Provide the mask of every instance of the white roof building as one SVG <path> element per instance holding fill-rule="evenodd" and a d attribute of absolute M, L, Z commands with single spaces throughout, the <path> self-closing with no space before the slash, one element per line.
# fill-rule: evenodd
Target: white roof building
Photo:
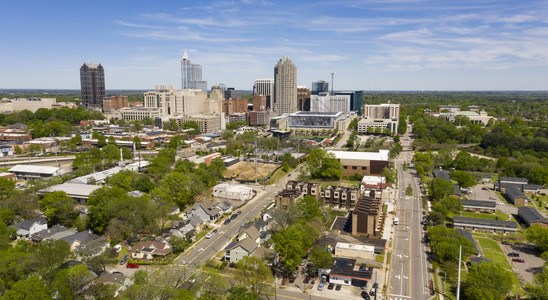
<path fill-rule="evenodd" d="M 335 256 L 339 257 L 350 258 L 375 259 L 374 252 L 374 246 L 363 245 L 338 242 L 335 247 Z"/>
<path fill-rule="evenodd" d="M 101 186 L 94 185 L 90 185 L 78 183 L 64 182 L 66 183 L 51 186 L 51 187 L 44 189 L 38 191 L 39 194 L 44 194 L 57 191 L 63 191 L 70 197 L 75 199 L 81 203 L 81 204 L 85 204 L 91 193 L 97 189 L 101 188 Z"/>
<path fill-rule="evenodd" d="M 389 161 L 389 150 L 379 150 L 379 152 L 363 152 L 341 151 L 328 151 L 329 153 L 333 153 L 336 159 L 359 160 L 366 160 L 385 161 Z"/>
<path fill-rule="evenodd" d="M 230 185 L 226 183 L 222 183 L 215 186 L 213 192 L 213 196 L 216 197 L 234 200 L 246 201 L 251 199 L 253 196 L 253 190 L 247 186 L 241 185 Z"/>
<path fill-rule="evenodd" d="M 32 165 L 16 165 L 9 170 L 9 172 L 15 174 L 18 179 L 23 179 L 25 180 L 46 178 L 54 176 L 59 176 L 64 174 L 66 170 L 56 167 L 52 167 Z"/>

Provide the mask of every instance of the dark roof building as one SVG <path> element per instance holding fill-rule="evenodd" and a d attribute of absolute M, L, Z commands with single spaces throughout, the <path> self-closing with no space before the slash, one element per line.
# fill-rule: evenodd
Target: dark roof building
<path fill-rule="evenodd" d="M 502 176 L 498 178 L 500 183 L 521 184 L 528 184 L 528 179 L 524 178 L 512 177 L 505 177 Z"/>
<path fill-rule="evenodd" d="M 495 201 L 477 200 L 470 200 L 462 199 L 461 202 L 463 206 L 464 209 L 469 211 L 484 212 L 494 213 L 496 210 L 496 205 L 497 205 Z"/>
<path fill-rule="evenodd" d="M 528 197 L 518 188 L 514 186 L 510 186 L 506 188 L 506 192 L 505 193 L 506 197 L 512 204 L 517 205 L 525 205 L 526 201 L 530 201 Z"/>
<path fill-rule="evenodd" d="M 479 254 L 479 251 L 476 243 L 471 233 L 468 231 L 461 229 L 456 229 L 456 233 L 457 232 L 462 236 L 470 241 L 473 245 L 473 247 L 476 253 L 476 255 Z"/>
<path fill-rule="evenodd" d="M 517 223 L 510 221 L 504 221 L 488 219 L 471 218 L 463 217 L 453 217 L 453 225 L 455 229 L 476 230 L 485 230 L 504 233 L 513 232 L 517 232 Z"/>
<path fill-rule="evenodd" d="M 363 283 L 372 279 L 372 271 L 367 270 L 363 271 L 359 271 L 359 265 L 357 265 L 355 259 L 337 258 L 334 263 L 331 269 L 329 276 L 329 282 L 332 283 L 344 285 L 361 286 L 365 284 Z"/>
<path fill-rule="evenodd" d="M 450 176 L 449 175 L 449 171 L 438 170 L 434 170 L 434 175 L 436 178 L 440 178 L 446 180 L 446 181 L 451 182 Z"/>
<path fill-rule="evenodd" d="M 537 224 L 541 225 L 543 227 L 548 228 L 548 220 L 543 216 L 535 209 L 530 207 L 524 206 L 520 206 L 522 207 L 518 207 L 518 214 L 523 221 L 527 226 L 528 227 Z"/>

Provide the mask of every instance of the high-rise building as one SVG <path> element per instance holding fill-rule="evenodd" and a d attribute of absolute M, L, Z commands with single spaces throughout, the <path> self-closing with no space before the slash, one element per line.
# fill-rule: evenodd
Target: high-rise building
<path fill-rule="evenodd" d="M 328 88 L 329 83 L 323 80 L 318 80 L 320 81 L 312 82 L 311 94 L 313 95 L 317 95 L 321 93 L 326 93 L 329 91 Z"/>
<path fill-rule="evenodd" d="M 231 99 L 242 99 L 242 91 L 240 90 L 236 90 L 233 88 L 227 88 L 224 92 L 224 97 L 226 100 Z"/>
<path fill-rule="evenodd" d="M 298 87 L 297 91 L 298 99 L 298 111 L 310 111 L 310 107 L 311 91 L 306 87 Z"/>
<path fill-rule="evenodd" d="M 105 95 L 105 85 L 104 70 L 101 64 L 95 63 L 84 63 L 80 69 L 81 90 L 82 102 L 82 106 L 85 108 L 102 109 L 103 102 L 103 98 Z"/>
<path fill-rule="evenodd" d="M 219 83 L 220 84 L 215 84 L 211 86 L 211 92 L 213 92 L 215 90 L 219 90 L 221 95 L 224 97 L 224 92 L 226 91 L 226 87 L 225 84 Z"/>
<path fill-rule="evenodd" d="M 182 89 L 199 89 L 206 93 L 207 89 L 207 81 L 202 81 L 202 69 L 201 65 L 197 64 L 192 64 L 189 58 L 186 49 L 183 56 L 181 63 L 181 73 Z"/>
<path fill-rule="evenodd" d="M 176 90 L 170 85 L 157 85 L 155 90 L 148 91 L 144 93 L 144 108 L 158 108 L 161 117 L 162 116 L 188 115 L 209 113 L 205 108 L 218 110 L 219 105 L 205 105 L 207 102 L 207 93 L 202 91 L 190 89 Z"/>
<path fill-rule="evenodd" d="M 363 91 L 345 91 L 341 92 L 336 92 L 335 95 L 349 95 L 350 97 L 350 111 L 354 111 L 358 113 L 357 114 L 361 116 L 363 108 L 362 103 L 363 95 Z"/>
<path fill-rule="evenodd" d="M 254 95 L 253 98 L 253 111 L 266 111 L 267 109 L 267 96 L 259 95 Z"/>
<path fill-rule="evenodd" d="M 128 96 L 116 95 L 117 96 L 105 97 L 104 96 L 103 103 L 103 112 L 109 113 L 116 110 L 120 109 L 124 107 L 129 107 Z"/>
<path fill-rule="evenodd" d="M 266 96 L 266 100 L 265 109 L 271 109 L 271 102 L 274 86 L 274 79 L 256 79 L 253 86 L 253 95 L 256 96 Z"/>
<path fill-rule="evenodd" d="M 331 95 L 328 93 L 321 93 L 318 95 L 311 95 L 310 100 L 310 111 L 315 112 L 341 112 L 345 114 L 349 114 L 350 110 L 350 95 Z"/>
<path fill-rule="evenodd" d="M 281 115 L 291 113 L 298 111 L 297 92 L 297 68 L 288 56 L 284 55 L 278 62 L 274 69 L 274 91 L 273 95 L 274 101 L 274 111 Z"/>

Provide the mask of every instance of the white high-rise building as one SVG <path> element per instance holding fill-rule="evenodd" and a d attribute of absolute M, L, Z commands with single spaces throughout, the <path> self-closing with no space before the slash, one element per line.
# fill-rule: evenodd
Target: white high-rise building
<path fill-rule="evenodd" d="M 271 96 L 273 92 L 274 83 L 274 79 L 256 79 L 253 86 L 253 95 L 256 96 Z"/>
<path fill-rule="evenodd" d="M 196 89 L 175 90 L 172 85 L 157 85 L 155 90 L 148 91 L 144 93 L 144 108 L 158 108 L 160 116 L 190 115 L 201 114 L 219 113 L 220 104 L 216 103 L 209 103 L 206 92 Z M 220 100 L 215 101 L 220 103 Z"/>
<path fill-rule="evenodd" d="M 273 104 L 274 111 L 281 115 L 282 114 L 289 114 L 298 111 L 297 82 L 297 68 L 293 63 L 289 57 L 284 55 L 278 62 L 274 69 L 274 83 Z"/>
<path fill-rule="evenodd" d="M 350 110 L 350 95 L 331 95 L 328 93 L 321 93 L 318 95 L 311 95 L 310 104 L 310 111 L 315 112 L 341 112 L 345 114 L 349 114 Z"/>
<path fill-rule="evenodd" d="M 192 64 L 189 58 L 186 49 L 183 56 L 181 63 L 181 75 L 182 89 L 199 89 L 206 93 L 207 89 L 207 81 L 202 81 L 202 69 L 201 65 L 197 64 Z"/>

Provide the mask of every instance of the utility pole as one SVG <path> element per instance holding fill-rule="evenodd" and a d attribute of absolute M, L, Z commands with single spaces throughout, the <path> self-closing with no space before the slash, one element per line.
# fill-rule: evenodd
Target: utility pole
<path fill-rule="evenodd" d="M 461 250 L 462 246 L 460 244 L 459 247 L 459 258 L 458 275 L 458 279 L 457 288 L 456 299 L 459 300 L 460 300 L 460 286 L 461 268 Z"/>

